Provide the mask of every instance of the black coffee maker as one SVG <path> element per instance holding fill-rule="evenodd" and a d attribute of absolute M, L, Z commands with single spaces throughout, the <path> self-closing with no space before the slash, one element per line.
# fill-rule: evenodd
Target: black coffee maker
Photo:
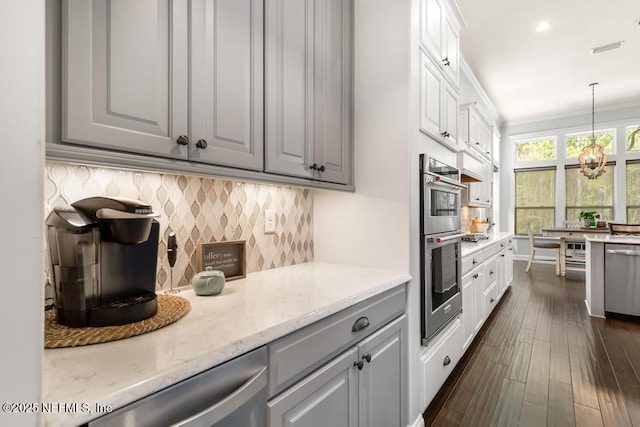
<path fill-rule="evenodd" d="M 48 243 L 51 261 L 51 270 L 54 283 L 57 323 L 71 327 L 122 325 L 151 317 L 157 313 L 156 274 L 159 233 L 159 225 L 150 206 L 138 200 L 119 197 L 92 197 L 73 202 L 71 207 L 54 209 L 47 219 Z"/>

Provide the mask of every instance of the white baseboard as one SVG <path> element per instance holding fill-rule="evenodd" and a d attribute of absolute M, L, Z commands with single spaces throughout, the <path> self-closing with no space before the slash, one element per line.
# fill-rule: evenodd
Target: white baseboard
<path fill-rule="evenodd" d="M 407 427 L 425 427 L 424 420 L 422 414 L 420 414 L 416 420 L 411 424 Z"/>

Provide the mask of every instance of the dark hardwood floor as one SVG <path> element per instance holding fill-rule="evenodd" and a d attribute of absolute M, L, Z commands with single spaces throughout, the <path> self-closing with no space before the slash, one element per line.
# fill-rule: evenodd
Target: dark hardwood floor
<path fill-rule="evenodd" d="M 640 324 L 625 321 L 593 318 L 588 315 L 585 305 L 584 273 L 568 272 L 566 279 L 555 276 L 554 266 L 534 264 L 530 273 L 524 273 L 525 261 L 515 261 L 514 266 L 514 280 L 511 288 L 473 342 L 465 355 L 424 414 L 426 426 L 620 426 L 640 426 Z"/>

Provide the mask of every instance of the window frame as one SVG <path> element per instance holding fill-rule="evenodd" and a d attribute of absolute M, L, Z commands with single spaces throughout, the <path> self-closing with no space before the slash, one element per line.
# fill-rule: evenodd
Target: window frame
<path fill-rule="evenodd" d="M 513 149 L 513 157 L 514 165 L 518 165 L 525 168 L 525 165 L 544 165 L 548 163 L 555 164 L 559 159 L 559 152 L 558 135 L 549 135 L 545 136 L 526 138 L 514 140 Z M 518 160 L 518 146 L 522 144 L 535 142 L 540 141 L 544 141 L 546 140 L 552 140 L 554 143 L 554 158 L 550 159 L 534 160 L 530 160 L 524 161 Z"/>
<path fill-rule="evenodd" d="M 557 184 L 558 168 L 555 164 L 554 166 L 525 167 L 514 169 L 514 224 L 513 226 L 514 236 L 527 236 L 527 233 L 518 233 L 517 227 L 518 223 L 518 209 L 534 209 L 546 211 L 553 211 L 553 224 L 554 226 L 557 216 L 555 200 L 557 192 Z M 551 171 L 549 170 L 554 170 L 554 201 L 551 206 L 529 207 L 517 207 L 517 185 L 515 185 L 517 179 L 516 177 L 517 173 L 528 172 Z M 534 233 L 534 235 L 538 236 L 541 234 Z"/>
<path fill-rule="evenodd" d="M 625 162 L 625 177 L 627 177 L 625 184 L 626 201 L 625 212 L 628 224 L 630 222 L 629 217 L 629 209 L 640 209 L 640 205 L 630 205 L 628 199 L 629 192 L 628 177 L 628 166 L 631 164 L 635 164 L 640 165 L 640 159 L 627 159 Z M 629 153 L 635 153 L 634 151 Z"/>
<path fill-rule="evenodd" d="M 615 207 L 616 203 L 615 190 L 616 183 L 615 178 L 615 169 L 608 171 L 608 172 L 612 178 L 612 197 L 611 206 L 572 206 L 568 205 L 567 197 L 568 195 L 567 187 L 568 183 L 566 175 L 566 171 L 570 169 L 580 169 L 580 165 L 570 164 L 565 164 L 564 168 L 565 172 L 564 189 L 565 192 L 564 215 L 565 220 L 569 220 L 568 215 L 568 210 L 570 209 L 585 208 L 582 210 L 587 210 L 598 211 L 598 209 L 611 209 L 612 218 L 608 218 L 611 220 L 616 217 L 615 216 L 616 211 Z M 606 163 L 606 168 L 615 167 L 617 162 L 613 161 L 610 161 Z"/>
<path fill-rule="evenodd" d="M 574 157 L 569 157 L 567 150 L 567 142 L 569 138 L 574 137 L 590 136 L 592 132 L 590 131 L 573 132 L 563 133 L 563 159 L 570 162 L 576 160 L 574 161 L 578 161 L 579 154 Z M 615 156 L 617 153 L 617 128 L 615 127 L 611 128 L 607 127 L 602 129 L 595 129 L 594 134 L 612 133 L 612 141 L 611 145 L 612 149 L 611 153 L 605 153 L 609 156 Z"/>

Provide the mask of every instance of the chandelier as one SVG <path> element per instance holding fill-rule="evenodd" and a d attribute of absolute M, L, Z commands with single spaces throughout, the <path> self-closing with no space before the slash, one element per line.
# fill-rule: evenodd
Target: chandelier
<path fill-rule="evenodd" d="M 578 157 L 580 164 L 582 174 L 589 179 L 596 179 L 604 173 L 606 172 L 605 167 L 608 159 L 608 155 L 604 151 L 602 146 L 596 143 L 595 132 L 595 112 L 594 89 L 598 83 L 593 83 L 588 86 L 592 86 L 592 134 L 590 144 L 584 147 L 581 154 Z"/>

